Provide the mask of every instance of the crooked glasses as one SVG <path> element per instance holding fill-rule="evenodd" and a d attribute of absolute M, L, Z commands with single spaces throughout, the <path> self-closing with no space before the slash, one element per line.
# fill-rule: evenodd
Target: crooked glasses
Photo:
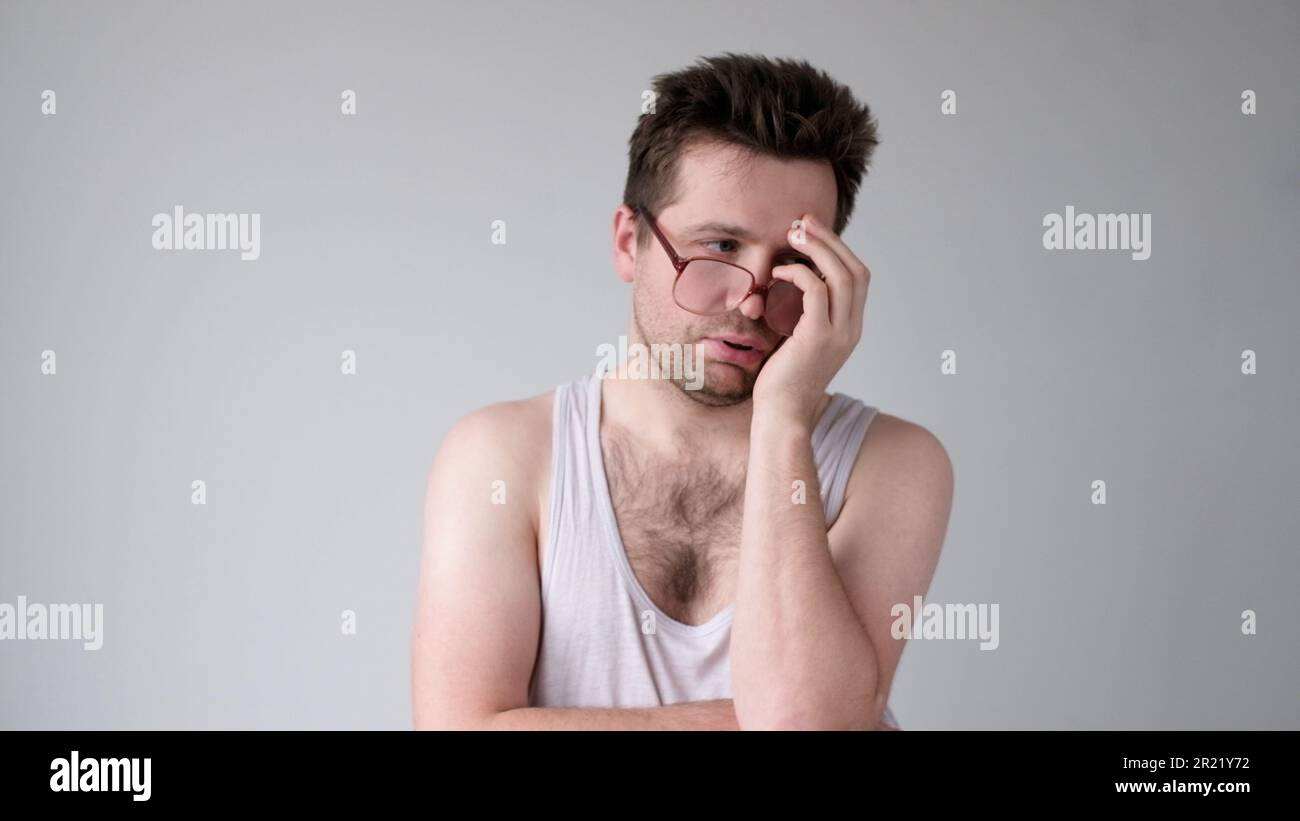
<path fill-rule="evenodd" d="M 659 228 L 652 214 L 644 208 L 632 207 L 632 213 L 643 217 L 667 253 L 677 273 L 671 290 L 676 304 L 684 310 L 703 316 L 714 316 L 736 309 L 749 295 L 758 294 L 764 299 L 764 319 L 771 329 L 782 336 L 790 336 L 803 312 L 803 293 L 795 284 L 774 278 L 767 285 L 759 286 L 753 273 L 740 265 L 716 258 L 703 256 L 680 257 Z M 795 255 L 789 257 L 789 261 L 803 263 L 816 270 L 809 259 Z"/>

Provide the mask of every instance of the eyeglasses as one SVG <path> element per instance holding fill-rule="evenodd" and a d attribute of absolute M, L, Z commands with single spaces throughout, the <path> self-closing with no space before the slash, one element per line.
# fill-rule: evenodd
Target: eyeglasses
<path fill-rule="evenodd" d="M 705 256 L 680 257 L 659 228 L 653 216 L 644 208 L 632 207 L 633 214 L 643 216 L 669 256 L 677 273 L 672 290 L 675 303 L 684 310 L 703 316 L 719 315 L 735 309 L 750 295 L 758 294 L 764 298 L 764 320 L 775 332 L 783 336 L 790 336 L 803 312 L 803 292 L 793 283 L 775 279 L 765 286 L 758 286 L 756 277 L 747 268 L 722 260 Z M 796 261 L 813 266 L 809 260 L 796 257 Z"/>

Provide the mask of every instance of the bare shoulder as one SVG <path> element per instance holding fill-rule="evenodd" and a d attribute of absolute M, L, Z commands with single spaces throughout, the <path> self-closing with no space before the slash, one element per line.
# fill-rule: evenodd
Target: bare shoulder
<path fill-rule="evenodd" d="M 950 514 L 954 485 L 954 471 L 947 449 L 936 435 L 924 426 L 888 413 L 878 412 L 868 428 L 857 456 L 846 492 L 845 504 L 863 515 L 849 517 L 853 521 L 871 522 L 883 529 L 897 533 L 901 531 L 944 532 Z"/>
<path fill-rule="evenodd" d="M 854 473 L 861 471 L 864 477 L 897 479 L 899 470 L 917 474 L 920 478 L 933 482 L 952 477 L 952 466 L 947 450 L 937 436 L 924 426 L 888 413 L 878 412 L 868 428 L 856 460 Z"/>
<path fill-rule="evenodd" d="M 551 454 L 551 421 L 554 393 L 550 391 L 527 398 L 498 402 L 475 409 L 458 419 L 444 436 L 429 474 L 429 494 L 450 484 L 490 487 L 499 480 L 508 498 L 535 499 L 545 492 Z"/>
<path fill-rule="evenodd" d="M 549 453 L 553 392 L 548 392 L 523 399 L 498 402 L 475 409 L 458 419 L 445 435 L 439 451 L 439 461 L 445 457 L 456 462 L 490 460 L 497 465 L 531 465 L 543 450 Z"/>

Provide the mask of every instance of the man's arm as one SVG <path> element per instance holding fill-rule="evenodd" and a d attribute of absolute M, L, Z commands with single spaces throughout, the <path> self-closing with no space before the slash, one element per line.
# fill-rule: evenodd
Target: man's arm
<path fill-rule="evenodd" d="M 828 536 L 821 503 L 801 504 L 791 495 L 798 480 L 820 492 L 810 438 L 828 385 L 860 341 L 871 272 L 823 219 L 806 213 L 789 228 L 788 241 L 804 250 L 812 260 L 773 267 L 772 278 L 792 283 L 803 293 L 803 312 L 794 331 L 765 363 L 755 382 L 737 589 L 731 641 L 733 694 L 741 727 L 878 728 L 902 646 L 890 634 L 892 604 L 926 591 L 941 548 L 951 505 L 952 471 L 945 449 L 927 430 L 888 416 L 874 421 L 859 452 L 834 532 Z M 884 449 L 864 463 L 864 451 Z"/>
<path fill-rule="evenodd" d="M 529 708 L 528 689 L 537 652 L 541 614 L 537 551 L 538 475 L 550 475 L 550 405 L 527 401 L 496 404 L 467 415 L 449 431 L 429 473 L 426 489 L 423 550 L 415 619 L 412 634 L 412 707 L 416 729 L 739 729 L 730 699 L 634 709 Z M 493 504 L 493 493 L 504 494 L 504 504 Z"/>
<path fill-rule="evenodd" d="M 507 710 L 492 716 L 484 729 L 614 730 L 739 730 L 731 699 L 722 699 L 645 708 L 522 708 Z"/>
<path fill-rule="evenodd" d="M 809 432 L 785 419 L 778 423 L 756 415 L 751 435 L 751 452 L 745 498 L 739 583 L 732 639 L 732 668 L 736 701 L 743 727 L 858 729 L 879 728 L 904 642 L 890 637 L 891 606 L 926 592 L 940 553 L 950 511 L 953 481 L 950 461 L 940 442 L 924 428 L 884 414 L 875 420 L 857 457 L 839 518 L 827 535 Z M 806 482 L 808 503 L 796 504 L 791 492 L 795 479 Z"/>

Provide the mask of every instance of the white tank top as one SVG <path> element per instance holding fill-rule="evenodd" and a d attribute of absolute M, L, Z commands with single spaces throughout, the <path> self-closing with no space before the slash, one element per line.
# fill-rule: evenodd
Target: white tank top
<path fill-rule="evenodd" d="M 729 659 L 729 641 L 733 609 L 730 605 L 704 624 L 690 625 L 673 619 L 656 606 L 639 583 L 625 554 L 608 488 L 599 433 L 602 379 L 594 373 L 558 387 L 554 399 L 551 500 L 541 576 L 542 624 L 539 646 L 530 686 L 530 707 L 651 707 L 694 701 L 732 698 Z M 828 528 L 840 513 L 847 481 L 866 431 L 878 409 L 836 392 L 816 424 L 811 439 Z M 898 726 L 887 706 L 883 720 Z"/>

